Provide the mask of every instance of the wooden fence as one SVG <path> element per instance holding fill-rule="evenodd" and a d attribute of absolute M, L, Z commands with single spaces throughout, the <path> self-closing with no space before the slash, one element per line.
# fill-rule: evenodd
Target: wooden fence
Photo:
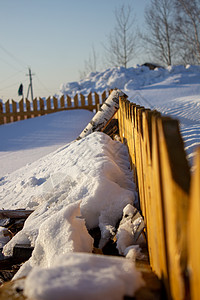
<path fill-rule="evenodd" d="M 0 125 L 8 123 L 35 117 L 56 112 L 65 110 L 78 109 L 84 109 L 92 111 L 97 109 L 98 104 L 101 104 L 106 99 L 107 95 L 106 90 L 100 95 L 96 93 L 91 93 L 86 97 L 81 94 L 77 94 L 72 98 L 68 96 L 63 96 L 58 99 L 56 97 L 44 99 L 41 98 L 32 100 L 31 102 L 25 98 L 25 102 L 23 99 L 18 102 L 13 101 L 15 100 L 5 102 L 5 103 L 0 102 Z"/>
<path fill-rule="evenodd" d="M 179 129 L 178 121 L 170 118 L 162 117 L 159 112 L 149 110 L 121 98 L 120 101 L 120 107 L 117 116 L 119 122 L 120 136 L 123 141 L 128 147 L 135 180 L 139 191 L 141 208 L 145 221 L 151 267 L 160 279 L 162 279 L 166 288 L 168 299 L 183 300 L 189 299 L 196 300 L 200 298 L 200 241 L 198 238 L 198 234 L 200 227 L 200 148 L 196 154 L 195 171 L 191 177 L 182 139 Z"/>

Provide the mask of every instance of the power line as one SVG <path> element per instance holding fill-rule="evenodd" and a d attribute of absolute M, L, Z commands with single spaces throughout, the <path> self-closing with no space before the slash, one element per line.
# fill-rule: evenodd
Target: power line
<path fill-rule="evenodd" d="M 50 90 L 47 88 L 39 78 L 36 74 L 36 77 L 39 82 L 47 92 L 51 94 Z"/>
<path fill-rule="evenodd" d="M 16 73 L 10 76 L 5 79 L 1 80 L 0 83 L 4 82 L 14 77 L 20 73 L 21 73 L 25 70 L 20 70 L 22 71 L 19 71 Z"/>
<path fill-rule="evenodd" d="M 9 51 L 3 46 L 0 44 L 0 48 L 9 56 L 17 62 L 20 66 L 27 67 L 27 64 L 25 62 L 18 58 Z"/>

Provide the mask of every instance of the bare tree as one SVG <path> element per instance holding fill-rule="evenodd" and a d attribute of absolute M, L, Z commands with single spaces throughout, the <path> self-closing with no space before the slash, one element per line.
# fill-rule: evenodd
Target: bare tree
<path fill-rule="evenodd" d="M 92 72 L 96 72 L 97 70 L 97 55 L 94 47 L 93 45 L 90 53 L 88 59 L 87 58 L 84 62 L 84 67 L 83 71 L 79 71 L 80 77 L 81 79 L 85 78 L 88 73 Z"/>
<path fill-rule="evenodd" d="M 189 63 L 193 64 L 195 63 L 200 64 L 200 0 L 175 0 L 176 16 L 176 30 L 178 34 L 178 38 L 180 53 L 185 63 Z"/>
<path fill-rule="evenodd" d="M 136 34 L 134 31 L 135 20 L 133 15 L 133 11 L 130 5 L 126 5 L 128 6 L 122 5 L 121 7 L 115 10 L 116 26 L 113 31 L 108 37 L 108 41 L 107 45 L 103 45 L 106 51 L 106 55 L 105 58 L 109 65 L 114 66 L 122 66 L 127 68 L 129 62 L 133 59 L 135 55 L 137 42 L 136 39 Z"/>
<path fill-rule="evenodd" d="M 156 62 L 163 63 L 167 65 L 171 65 L 176 59 L 176 34 L 174 28 L 174 12 L 172 0 L 151 0 L 150 5 L 146 7 L 145 14 L 145 19 L 147 26 L 148 30 L 147 34 L 143 34 L 143 39 L 147 44 L 150 53 L 156 61 Z"/>

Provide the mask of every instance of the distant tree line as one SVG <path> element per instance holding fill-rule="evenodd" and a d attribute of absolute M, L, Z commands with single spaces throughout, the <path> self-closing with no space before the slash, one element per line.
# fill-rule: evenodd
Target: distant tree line
<path fill-rule="evenodd" d="M 142 48 L 144 53 L 148 53 L 149 57 L 156 63 L 166 66 L 177 64 L 200 64 L 200 0 L 150 0 L 150 3 L 146 6 L 145 13 L 145 20 L 146 28 L 145 32 L 140 32 L 135 21 L 135 17 L 133 7 L 128 5 L 123 5 L 115 10 L 115 18 L 116 24 L 114 30 L 107 36 L 107 41 L 104 45 L 105 54 L 104 57 L 104 64 L 111 67 L 120 66 L 127 68 L 132 60 Z M 90 56 L 85 62 L 84 72 L 82 72 L 82 76 L 89 72 L 95 72 L 97 67 L 97 55 L 93 46 Z"/>

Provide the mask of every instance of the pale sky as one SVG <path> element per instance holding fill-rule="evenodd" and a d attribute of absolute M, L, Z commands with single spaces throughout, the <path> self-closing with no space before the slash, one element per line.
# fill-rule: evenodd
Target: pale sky
<path fill-rule="evenodd" d="M 84 61 L 88 59 L 93 46 L 98 56 L 99 70 L 103 68 L 102 64 L 103 48 L 102 44 L 106 43 L 107 37 L 113 29 L 115 25 L 115 19 L 114 10 L 124 4 L 131 4 L 134 10 L 138 25 L 142 27 L 144 18 L 143 16 L 145 6 L 150 2 L 147 0 L 39 0 L 0 0 L 0 98 L 4 100 L 10 99 L 19 100 L 18 91 L 20 83 L 23 83 L 25 96 L 26 96 L 29 82 L 28 73 L 28 68 L 30 66 L 33 74 L 33 87 L 34 97 L 38 96 L 42 97 L 52 95 L 58 92 L 61 83 L 80 80 L 80 73 L 84 68 Z M 142 62 L 142 58 L 138 57 L 131 63 L 136 64 Z"/>

